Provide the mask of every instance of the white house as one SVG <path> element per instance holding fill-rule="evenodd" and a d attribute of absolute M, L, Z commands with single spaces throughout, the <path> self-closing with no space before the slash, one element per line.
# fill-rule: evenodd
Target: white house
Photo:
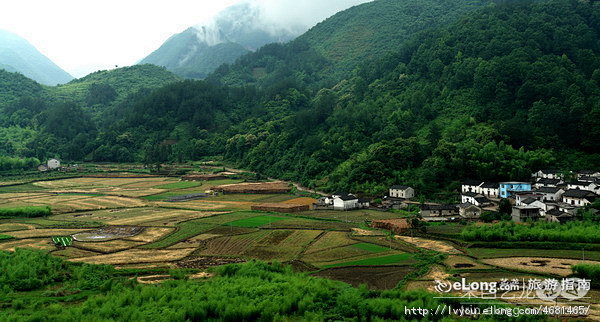
<path fill-rule="evenodd" d="M 577 174 L 578 179 L 581 180 L 583 179 L 581 178 L 587 178 L 589 181 L 589 178 L 600 178 L 600 171 L 590 170 L 582 170 L 584 171 L 579 171 Z"/>
<path fill-rule="evenodd" d="M 467 219 L 477 219 L 480 217 L 482 213 L 482 209 L 473 204 L 469 203 L 463 203 L 458 205 L 459 211 L 459 215 L 464 218 Z"/>
<path fill-rule="evenodd" d="M 542 200 L 545 201 L 561 201 L 562 194 L 565 192 L 563 189 L 556 187 L 540 187 L 532 191 L 534 192 L 534 193 L 543 195 Z"/>
<path fill-rule="evenodd" d="M 472 204 L 479 207 L 485 206 L 491 204 L 491 201 L 484 196 L 480 194 L 471 192 L 466 192 L 461 195 L 461 201 L 463 204 L 468 203 Z"/>
<path fill-rule="evenodd" d="M 479 192 L 478 190 L 477 192 L 489 198 L 498 198 L 499 196 L 499 185 L 498 183 L 484 182 L 478 188 Z"/>
<path fill-rule="evenodd" d="M 597 199 L 598 195 L 591 191 L 585 190 L 575 189 L 571 189 L 564 192 L 562 196 L 562 202 L 575 206 L 580 207 L 586 206 L 592 203 Z"/>
<path fill-rule="evenodd" d="M 60 161 L 56 159 L 49 159 L 47 162 L 47 168 L 51 170 L 52 170 L 56 169 L 60 167 Z"/>
<path fill-rule="evenodd" d="M 400 185 L 395 185 L 389 188 L 389 196 L 393 198 L 395 198 L 410 199 L 414 197 L 415 192 L 413 188 L 408 186 Z"/>
<path fill-rule="evenodd" d="M 593 191 L 597 190 L 598 186 L 595 182 L 574 181 L 573 181 L 567 183 L 567 188 L 570 189 L 577 189 L 584 190 Z"/>
<path fill-rule="evenodd" d="M 550 169 L 546 169 L 548 170 L 540 170 L 531 175 L 533 176 L 531 177 L 537 178 L 556 179 L 562 179 L 562 172 L 558 170 Z"/>
<path fill-rule="evenodd" d="M 349 195 L 339 195 L 333 198 L 333 208 L 339 210 L 346 210 L 357 209 L 359 206 L 359 200 L 356 196 L 348 194 Z"/>
<path fill-rule="evenodd" d="M 467 180 L 462 183 L 461 188 L 461 192 L 464 193 L 470 192 L 471 193 L 481 193 L 480 191 L 480 187 L 483 183 L 482 181 L 472 180 Z"/>
<path fill-rule="evenodd" d="M 525 205 L 524 201 L 530 199 L 532 199 L 542 201 L 544 196 L 543 194 L 530 192 L 520 192 L 515 194 L 515 199 L 517 207 L 518 206 Z"/>

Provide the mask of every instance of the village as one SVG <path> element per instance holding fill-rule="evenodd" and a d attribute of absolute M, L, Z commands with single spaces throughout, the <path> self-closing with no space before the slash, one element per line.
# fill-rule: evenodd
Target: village
<path fill-rule="evenodd" d="M 479 221 L 485 212 L 498 214 L 501 210 L 501 204 L 504 200 L 510 204 L 511 210 L 507 215 L 515 222 L 544 221 L 562 223 L 579 219 L 578 210 L 593 203 L 600 193 L 600 171 L 563 172 L 555 170 L 541 170 L 532 174 L 532 182 L 518 182 L 514 181 L 495 183 L 476 180 L 466 180 L 461 184 L 460 198 L 461 202 L 457 204 L 447 204 L 427 203 L 415 201 L 415 188 L 403 185 L 395 185 L 389 188 L 388 194 L 384 196 L 380 205 L 374 205 L 367 199 L 358 198 L 355 194 L 338 192 L 326 197 L 321 197 L 315 205 L 315 209 L 350 210 L 374 207 L 382 209 L 407 209 L 412 206 L 419 208 L 419 214 L 421 219 L 426 222 L 455 222 L 464 220 L 471 221 Z"/>

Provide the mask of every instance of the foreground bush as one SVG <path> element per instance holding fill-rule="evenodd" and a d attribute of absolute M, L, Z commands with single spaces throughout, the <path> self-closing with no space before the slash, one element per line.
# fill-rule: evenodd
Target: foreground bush
<path fill-rule="evenodd" d="M 594 264 L 579 264 L 572 266 L 575 276 L 582 278 L 591 280 L 592 285 L 596 287 L 600 287 L 600 265 Z"/>

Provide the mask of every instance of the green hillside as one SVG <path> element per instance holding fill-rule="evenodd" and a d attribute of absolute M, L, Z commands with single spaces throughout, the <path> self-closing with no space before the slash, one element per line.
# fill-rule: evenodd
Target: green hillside
<path fill-rule="evenodd" d="M 485 0 L 409 0 L 405 1 L 391 0 L 375 0 L 343 11 L 325 20 L 295 40 L 287 44 L 274 44 L 266 46 L 256 52 L 245 56 L 231 66 L 221 66 L 210 79 L 217 82 L 230 85 L 256 84 L 262 87 L 269 87 L 285 78 L 295 81 L 300 86 L 307 86 L 315 90 L 337 81 L 346 76 L 357 66 L 367 61 L 397 50 L 403 43 L 420 31 L 456 20 L 465 13 L 480 7 L 489 2 Z"/>

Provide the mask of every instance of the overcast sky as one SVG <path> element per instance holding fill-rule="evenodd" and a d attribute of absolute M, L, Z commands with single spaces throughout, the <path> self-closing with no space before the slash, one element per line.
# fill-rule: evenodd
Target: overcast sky
<path fill-rule="evenodd" d="M 57 64 L 75 77 L 80 77 L 99 69 L 111 69 L 116 65 L 125 66 L 134 64 L 156 49 L 170 36 L 209 19 L 217 13 L 229 6 L 245 0 L 100 0 L 0 0 L 0 28 L 16 33 L 26 39 Z M 370 0 L 249 0 L 259 2 L 275 20 L 312 25 L 339 11 Z"/>

